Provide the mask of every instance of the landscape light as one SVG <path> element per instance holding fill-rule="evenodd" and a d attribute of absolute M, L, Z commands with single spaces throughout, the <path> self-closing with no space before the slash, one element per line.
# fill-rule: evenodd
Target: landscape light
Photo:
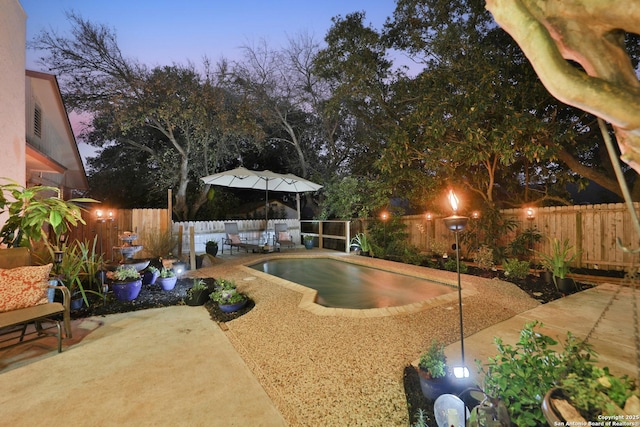
<path fill-rule="evenodd" d="M 463 230 L 467 224 L 469 218 L 467 217 L 457 215 L 459 205 L 459 201 L 454 192 L 450 189 L 449 196 L 449 200 L 453 212 L 452 216 L 444 218 L 445 226 L 455 233 L 456 243 L 455 242 L 456 249 L 457 274 L 458 284 L 459 314 L 462 367 L 454 368 L 454 374 L 457 378 L 464 378 L 469 376 L 468 371 L 465 366 L 464 343 L 463 320 L 462 303 L 461 286 L 460 263 L 459 232 Z M 459 377 L 456 372 L 461 376 Z"/>

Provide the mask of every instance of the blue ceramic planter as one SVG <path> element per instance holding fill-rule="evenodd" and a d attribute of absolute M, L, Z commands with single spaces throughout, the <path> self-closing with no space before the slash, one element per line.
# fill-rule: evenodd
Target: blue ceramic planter
<path fill-rule="evenodd" d="M 124 301 L 130 301 L 135 299 L 139 295 L 142 285 L 142 281 L 141 279 L 131 282 L 112 282 L 111 287 L 117 300 Z"/>
<path fill-rule="evenodd" d="M 142 284 L 145 285 L 154 285 L 160 274 L 159 270 L 154 272 L 152 271 L 147 271 L 143 274 L 142 279 Z"/>
<path fill-rule="evenodd" d="M 247 302 L 247 298 L 242 301 L 237 303 L 231 304 L 219 304 L 219 306 L 220 310 L 226 313 L 229 313 L 234 312 L 239 310 L 245 306 Z"/>
<path fill-rule="evenodd" d="M 164 277 L 166 278 L 161 277 L 157 278 L 156 283 L 161 286 L 161 287 L 164 291 L 168 291 L 173 289 L 175 287 L 177 280 L 177 276 L 172 276 L 174 277 Z"/>

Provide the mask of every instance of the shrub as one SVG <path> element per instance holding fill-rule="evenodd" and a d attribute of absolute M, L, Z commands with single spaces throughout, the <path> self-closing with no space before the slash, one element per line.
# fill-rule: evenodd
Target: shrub
<path fill-rule="evenodd" d="M 494 270 L 495 266 L 493 259 L 493 249 L 486 245 L 482 245 L 478 250 L 474 258 L 474 262 L 476 263 L 479 268 L 486 270 Z"/>
<path fill-rule="evenodd" d="M 457 262 L 455 257 L 449 257 L 445 263 L 444 264 L 444 270 L 456 272 L 457 270 Z M 460 273 L 466 273 L 468 268 L 466 264 L 464 262 L 460 261 Z"/>
<path fill-rule="evenodd" d="M 504 271 L 506 276 L 510 278 L 517 279 L 522 279 L 526 277 L 529 273 L 529 263 L 526 261 L 521 261 L 515 258 L 505 259 L 505 261 L 503 264 Z"/>

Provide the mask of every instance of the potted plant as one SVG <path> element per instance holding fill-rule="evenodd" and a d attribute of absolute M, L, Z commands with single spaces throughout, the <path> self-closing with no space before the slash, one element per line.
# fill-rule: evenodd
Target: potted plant
<path fill-rule="evenodd" d="M 161 286 L 162 289 L 166 291 L 171 290 L 175 287 L 177 281 L 177 277 L 173 270 L 163 267 L 158 278 L 157 277 L 156 283 Z"/>
<path fill-rule="evenodd" d="M 309 250 L 314 248 L 313 241 L 314 237 L 311 235 L 304 235 L 303 238 L 303 240 L 305 248 Z"/>
<path fill-rule="evenodd" d="M 551 254 L 537 252 L 541 259 L 542 266 L 552 274 L 554 283 L 558 291 L 565 293 L 570 292 L 575 286 L 574 281 L 566 276 L 570 270 L 570 263 L 580 255 L 569 242 L 569 239 L 566 239 L 562 242 L 556 238 L 551 239 Z"/>
<path fill-rule="evenodd" d="M 444 351 L 444 344 L 434 339 L 429 347 L 425 352 L 421 354 L 418 365 L 418 373 L 423 394 L 427 399 L 434 400 L 440 395 L 451 392 L 452 386 L 448 377 L 448 371 L 446 363 L 446 357 Z"/>
<path fill-rule="evenodd" d="M 200 306 L 204 304 L 209 298 L 209 289 L 205 283 L 203 279 L 193 279 L 193 283 L 191 287 L 187 291 L 187 295 L 185 299 L 185 303 L 190 306 Z"/>
<path fill-rule="evenodd" d="M 218 243 L 219 242 L 210 240 L 206 242 L 206 253 L 214 257 L 217 255 L 218 251 Z"/>
<path fill-rule="evenodd" d="M 154 266 L 150 265 L 145 269 L 145 270 L 142 276 L 142 284 L 145 285 L 153 285 L 155 284 L 157 279 L 160 275 L 160 270 Z"/>
<path fill-rule="evenodd" d="M 111 286 L 117 300 L 124 301 L 130 301 L 135 299 L 139 295 L 142 285 L 142 281 L 139 272 L 131 265 L 119 265 L 113 273 L 112 271 L 110 277 L 112 280 Z"/>
<path fill-rule="evenodd" d="M 211 300 L 217 303 L 221 311 L 228 313 L 239 310 L 245 306 L 247 302 L 247 296 L 237 291 L 234 281 L 221 279 L 218 282 L 218 288 L 213 292 L 210 295 Z"/>
<path fill-rule="evenodd" d="M 363 233 L 358 233 L 352 238 L 351 242 L 351 246 L 359 249 L 361 255 L 366 256 L 373 255 L 371 242 L 369 240 L 366 233 L 362 232 Z"/>

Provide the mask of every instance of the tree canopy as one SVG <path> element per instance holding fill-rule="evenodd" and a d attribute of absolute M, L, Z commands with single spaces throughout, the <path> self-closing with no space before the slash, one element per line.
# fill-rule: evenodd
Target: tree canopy
<path fill-rule="evenodd" d="M 634 166 L 636 119 L 632 113 L 636 101 L 638 44 L 626 33 L 636 29 L 625 19 L 616 24 L 604 17 L 606 31 L 585 29 L 585 36 L 611 64 L 600 64 L 594 51 L 582 57 L 578 48 L 587 45 L 567 36 L 555 40 L 580 18 L 596 23 L 597 17 L 585 12 L 587 1 L 572 0 L 566 8 L 541 7 L 535 0 L 514 2 L 490 1 L 474 0 L 398 0 L 394 12 L 380 30 L 367 25 L 364 11 L 334 17 L 323 44 L 304 34 L 289 38 L 287 46 L 275 48 L 264 42 L 243 46 L 240 61 L 211 63 L 148 67 L 122 55 L 113 30 L 69 14 L 73 27 L 69 37 L 45 30 L 31 44 L 49 53 L 41 61 L 59 77 L 67 106 L 91 114 L 92 122 L 82 137 L 103 150 L 91 163 L 91 182 L 95 196 L 121 203 L 160 203 L 169 187 L 175 189 L 174 215 L 180 220 L 213 214 L 212 199 L 228 196 L 201 183 L 200 177 L 237 166 L 294 173 L 326 185 L 322 217 L 367 216 L 398 198 L 408 201 L 410 210 L 423 210 L 452 185 L 466 187 L 477 203 L 494 208 L 532 204 L 570 203 L 567 183 L 582 185 L 591 180 L 616 194 L 621 195 L 595 123 L 597 114 L 611 120 L 628 164 Z M 567 90 L 551 81 L 545 67 L 559 60 L 570 84 L 584 89 L 557 96 Z M 606 98 L 617 105 L 579 110 L 596 98 L 589 90 L 611 90 Z M 410 58 L 417 66 L 411 69 L 394 64 L 399 55 Z M 627 169 L 628 181 L 638 183 L 633 172 Z M 525 24 L 534 29 L 529 36 L 521 27 Z M 517 23 L 506 18 L 516 11 Z"/>

